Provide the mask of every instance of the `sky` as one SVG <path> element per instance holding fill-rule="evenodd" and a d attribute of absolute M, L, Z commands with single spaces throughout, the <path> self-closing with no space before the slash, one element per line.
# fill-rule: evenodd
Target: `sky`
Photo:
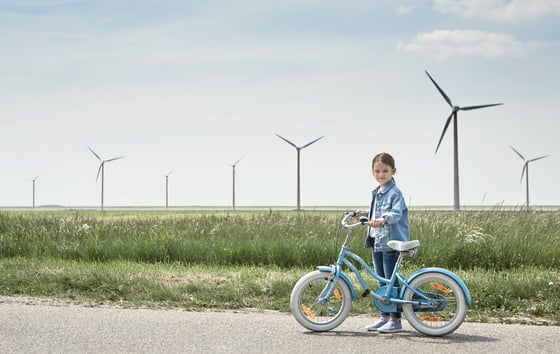
<path fill-rule="evenodd" d="M 524 205 L 526 180 L 520 181 L 524 162 L 509 146 L 513 147 L 527 159 L 550 155 L 529 164 L 530 200 L 531 205 L 560 205 L 560 145 L 558 141 L 560 122 L 556 107 L 560 93 L 560 0 L 435 0 L 431 1 L 307 0 L 0 0 L 0 160 L 0 206 L 32 206 L 34 178 L 36 205 L 99 206 L 101 197 L 101 177 L 96 181 L 99 162 L 88 146 L 103 159 L 125 157 L 105 164 L 104 206 L 165 206 L 165 175 L 169 174 L 169 206 L 230 206 L 233 198 L 233 167 L 236 160 L 236 206 L 296 206 L 297 150 L 274 134 L 279 134 L 300 147 L 324 135 L 322 139 L 301 150 L 301 207 L 369 205 L 371 191 L 376 185 L 371 172 L 371 159 L 379 152 L 389 152 L 396 159 L 396 180 L 410 206 L 453 206 L 453 154 L 452 125 L 448 129 L 436 154 L 435 150 L 451 109 L 426 74 L 426 70 L 457 106 L 504 103 L 495 107 L 458 112 L 460 203 L 465 206 Z"/>

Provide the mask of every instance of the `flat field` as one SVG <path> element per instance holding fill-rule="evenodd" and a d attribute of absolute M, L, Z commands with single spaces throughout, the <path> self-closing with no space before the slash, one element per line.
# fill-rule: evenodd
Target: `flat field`
<path fill-rule="evenodd" d="M 232 309 L 246 307 L 287 311 L 291 289 L 299 277 L 319 265 L 330 265 L 335 259 L 345 233 L 338 227 L 342 212 L 329 210 L 295 211 L 270 209 L 237 211 L 217 210 L 115 210 L 102 212 L 89 210 L 31 211 L 0 210 L 0 295 L 37 297 L 97 304 L 132 306 Z M 416 256 L 407 258 L 404 266 L 405 272 L 433 266 L 447 268 L 458 274 L 466 283 L 473 299 L 467 320 L 555 324 L 560 324 L 560 212 L 556 211 L 470 210 L 457 213 L 448 211 L 412 210 L 410 214 L 411 238 L 420 240 L 421 246 Z M 365 228 L 356 231 L 351 242 L 352 250 L 369 260 L 371 250 L 363 248 Z M 374 312 L 370 299 L 360 298 L 353 307 L 354 314 Z"/>

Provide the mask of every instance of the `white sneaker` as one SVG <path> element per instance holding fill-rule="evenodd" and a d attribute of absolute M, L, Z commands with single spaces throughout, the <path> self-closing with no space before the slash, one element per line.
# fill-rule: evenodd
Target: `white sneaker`
<path fill-rule="evenodd" d="M 376 331 L 388 323 L 388 321 L 382 318 L 379 319 L 379 320 L 365 327 L 369 331 Z"/>
<path fill-rule="evenodd" d="M 386 323 L 386 324 L 379 328 L 378 327 L 378 332 L 381 333 L 395 333 L 403 331 L 402 325 L 401 322 L 398 322 L 391 319 L 391 320 Z"/>

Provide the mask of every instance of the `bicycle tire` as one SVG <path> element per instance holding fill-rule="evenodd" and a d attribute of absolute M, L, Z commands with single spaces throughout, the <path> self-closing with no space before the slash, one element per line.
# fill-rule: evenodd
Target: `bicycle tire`
<path fill-rule="evenodd" d="M 346 318 L 351 310 L 352 302 L 351 290 L 344 280 L 340 279 L 336 282 L 334 291 L 332 296 L 322 305 L 318 300 L 320 295 L 329 281 L 330 273 L 314 271 L 303 276 L 295 285 L 292 291 L 290 299 L 290 309 L 296 321 L 309 330 L 318 332 L 329 331 L 339 326 Z"/>
<path fill-rule="evenodd" d="M 419 305 L 407 304 L 403 305 L 403 311 L 409 324 L 418 331 L 429 336 L 443 336 L 451 333 L 457 329 L 462 323 L 467 313 L 467 304 L 465 295 L 460 285 L 451 277 L 445 274 L 437 272 L 428 272 L 418 276 L 410 283 L 410 287 L 405 290 L 403 297 L 404 300 L 420 300 L 420 297 L 413 292 L 410 288 L 418 290 L 425 294 L 433 300 L 431 305 Z"/>

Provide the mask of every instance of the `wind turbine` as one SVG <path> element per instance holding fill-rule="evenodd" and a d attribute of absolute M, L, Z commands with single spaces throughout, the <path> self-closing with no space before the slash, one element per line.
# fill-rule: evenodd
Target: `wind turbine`
<path fill-rule="evenodd" d="M 301 211 L 301 199 L 300 178 L 300 151 L 305 148 L 311 145 L 324 137 L 325 136 L 322 136 L 302 146 L 298 146 L 278 134 L 276 134 L 277 136 L 289 144 L 296 148 L 297 152 L 297 211 Z"/>
<path fill-rule="evenodd" d="M 430 80 L 431 80 L 445 100 L 452 109 L 450 116 L 446 120 L 443 130 L 435 151 L 436 154 L 438 150 L 451 121 L 453 118 L 453 136 L 454 158 L 454 211 L 460 211 L 459 185 L 458 156 L 458 138 L 457 117 L 458 111 L 462 110 L 465 111 L 501 105 L 504 103 L 469 106 L 462 107 L 453 105 L 450 99 L 429 74 L 427 71 L 425 71 Z"/>
<path fill-rule="evenodd" d="M 32 198 L 32 207 L 35 208 L 35 197 L 36 185 L 36 181 L 39 176 L 40 175 L 36 175 L 31 181 L 32 181 L 32 193 L 33 191 Z"/>
<path fill-rule="evenodd" d="M 526 210 L 529 211 L 529 163 L 538 160 L 548 157 L 550 155 L 546 155 L 531 159 L 528 160 L 512 146 L 509 147 L 524 161 L 524 163 L 521 175 L 520 184 L 523 180 L 523 177 L 525 177 L 526 183 Z"/>
<path fill-rule="evenodd" d="M 236 207 L 236 202 L 235 195 L 236 197 L 235 188 L 236 185 L 235 181 L 236 173 L 235 175 L 235 170 L 236 166 L 241 160 L 244 156 L 242 156 L 234 163 L 230 165 L 232 167 L 233 173 L 233 185 L 232 192 L 233 190 L 232 207 L 234 211 Z"/>
<path fill-rule="evenodd" d="M 105 163 L 113 161 L 124 158 L 124 156 L 117 157 L 105 160 L 101 159 L 97 153 L 91 148 L 88 145 L 87 147 L 97 159 L 101 162 L 97 173 L 96 181 L 96 183 L 98 179 L 101 172 L 101 209 L 103 212 L 104 204 L 104 169 Z"/>
<path fill-rule="evenodd" d="M 166 184 L 166 210 L 168 207 L 168 183 L 169 175 L 175 170 L 173 170 L 169 171 L 165 176 Z"/>

